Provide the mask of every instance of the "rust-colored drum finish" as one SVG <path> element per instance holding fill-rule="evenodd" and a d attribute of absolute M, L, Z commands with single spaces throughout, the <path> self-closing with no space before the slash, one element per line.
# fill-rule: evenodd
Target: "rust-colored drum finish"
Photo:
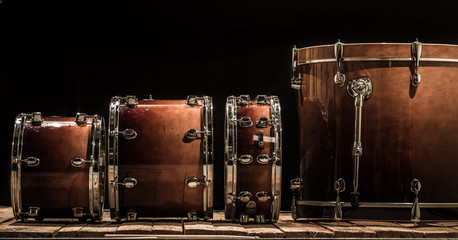
<path fill-rule="evenodd" d="M 212 188 L 213 184 L 212 115 L 212 102 L 210 97 L 201 97 L 191 96 L 186 100 L 155 100 L 151 99 L 137 100 L 133 95 L 125 98 L 114 97 L 110 106 L 109 171 L 110 186 L 109 193 L 112 218 L 119 220 L 125 218 L 132 220 L 142 217 L 169 217 L 212 218 L 213 195 Z"/>
<path fill-rule="evenodd" d="M 259 223 L 263 223 L 267 221 L 277 222 L 280 205 L 281 183 L 281 125 L 280 106 L 278 98 L 273 96 L 258 95 L 254 101 L 250 100 L 249 96 L 228 97 L 226 105 L 225 162 L 225 185 L 226 219 L 239 221 L 246 224 L 251 216 Z"/>
<path fill-rule="evenodd" d="M 341 44 L 293 49 L 293 72 L 292 87 L 298 89 L 298 104 L 300 139 L 300 162 L 301 178 L 292 181 L 292 188 L 296 191 L 293 202 L 293 217 L 323 216 L 322 208 L 313 207 L 335 207 L 334 217 L 338 219 L 342 217 L 341 207 L 366 208 L 405 208 L 412 212 L 411 219 L 418 222 L 420 209 L 433 208 L 458 208 L 458 194 L 453 190 L 458 188 L 458 147 L 458 109 L 455 104 L 458 100 L 458 46 L 431 44 L 422 44 L 417 41 L 411 44 Z M 337 192 L 341 201 L 336 204 Z"/>
<path fill-rule="evenodd" d="M 13 141 L 12 158 L 11 191 L 13 210 L 16 219 L 24 220 L 30 217 L 40 219 L 51 217 L 76 217 L 82 220 L 89 218 L 93 220 L 100 220 L 102 216 L 104 186 L 105 138 L 104 119 L 98 116 L 88 116 L 79 113 L 76 118 L 64 117 L 42 117 L 40 113 L 32 114 L 20 114 L 16 119 Z"/>

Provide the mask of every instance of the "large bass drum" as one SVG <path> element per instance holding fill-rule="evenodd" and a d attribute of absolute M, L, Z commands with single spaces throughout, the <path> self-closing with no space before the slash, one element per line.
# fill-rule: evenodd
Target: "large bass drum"
<path fill-rule="evenodd" d="M 278 97 L 274 96 L 258 95 L 255 100 L 251 101 L 249 96 L 243 95 L 239 97 L 231 96 L 227 98 L 226 106 L 225 137 L 225 215 L 226 219 L 243 223 L 247 223 L 252 216 L 257 223 L 276 222 L 279 216 L 281 191 L 281 168 L 282 164 L 281 135 L 282 134 L 280 105 Z"/>
<path fill-rule="evenodd" d="M 103 118 L 96 115 L 91 116 L 79 113 L 76 118 L 66 117 L 43 117 L 40 112 L 30 114 L 19 114 L 16 119 L 14 128 L 11 159 L 11 199 L 14 217 L 24 221 L 31 217 L 40 220 L 44 218 L 77 218 L 81 220 L 101 220 L 104 200 L 105 148 L 105 128 Z"/>
<path fill-rule="evenodd" d="M 134 95 L 125 97 L 113 97 L 110 106 L 108 150 L 109 148 L 108 169 L 109 191 L 109 201 L 112 218 L 118 220 L 124 219 L 135 220 L 140 217 L 187 217 L 191 219 L 203 218 L 207 219 L 212 218 L 213 210 L 213 106 L 211 97 L 188 96 L 187 100 L 155 100 L 151 99 L 138 100 Z"/>
<path fill-rule="evenodd" d="M 420 220 L 420 212 L 427 217 L 434 217 L 431 213 L 454 213 L 453 208 L 458 208 L 458 179 L 456 175 L 458 171 L 458 109 L 455 104 L 458 100 L 458 45 L 422 44 L 418 40 L 410 44 L 346 44 L 338 43 L 330 45 L 293 49 L 293 72 L 292 87 L 298 90 L 298 106 L 300 137 L 300 178 L 292 180 L 291 186 L 295 193 L 293 203 L 293 217 L 318 217 L 326 215 L 339 219 L 343 217 L 386 218 L 409 218 L 415 222 Z"/>

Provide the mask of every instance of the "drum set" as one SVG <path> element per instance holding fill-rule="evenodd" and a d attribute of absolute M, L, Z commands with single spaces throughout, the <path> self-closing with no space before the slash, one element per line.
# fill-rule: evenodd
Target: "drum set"
<path fill-rule="evenodd" d="M 300 156 L 299 162 L 300 176 L 290 181 L 293 198 L 291 210 L 293 219 L 304 218 L 329 217 L 338 220 L 345 218 L 386 218 L 383 214 L 401 218 L 410 212 L 410 219 L 415 223 L 420 221 L 420 214 L 432 210 L 458 209 L 458 180 L 455 176 L 458 169 L 458 114 L 456 89 L 458 73 L 458 45 L 423 44 L 417 40 L 410 44 L 379 43 L 375 44 L 344 44 L 339 41 L 334 44 L 293 49 L 291 87 L 297 91 Z M 191 95 L 182 100 L 139 99 L 135 96 L 113 97 L 110 102 L 107 130 L 102 116 L 79 113 L 74 117 L 43 116 L 40 112 L 18 114 L 15 121 L 11 157 L 11 199 L 15 218 L 19 220 L 53 218 L 76 218 L 82 221 L 101 221 L 103 209 L 109 209 L 112 219 L 119 221 L 150 217 L 186 217 L 191 220 L 213 219 L 214 167 L 214 141 L 213 102 L 211 97 Z M 278 221 L 280 212 L 282 173 L 282 132 L 280 100 L 275 96 L 259 95 L 252 99 L 247 95 L 227 97 L 225 118 L 224 191 L 225 218 L 229 221 L 265 223 Z"/>

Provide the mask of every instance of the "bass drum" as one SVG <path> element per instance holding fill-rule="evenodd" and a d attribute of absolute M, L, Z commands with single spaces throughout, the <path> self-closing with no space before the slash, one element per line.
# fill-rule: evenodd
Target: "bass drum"
<path fill-rule="evenodd" d="M 300 178 L 292 180 L 291 187 L 295 192 L 293 204 L 293 217 L 317 217 L 333 215 L 337 220 L 343 217 L 380 218 L 407 218 L 411 213 L 411 221 L 420 221 L 420 212 L 427 218 L 436 218 L 429 209 L 441 214 L 454 213 L 458 205 L 458 179 L 455 175 L 458 171 L 458 109 L 455 104 L 458 100 L 458 45 L 422 44 L 418 40 L 410 44 L 343 44 L 339 42 L 334 45 L 330 45 L 293 49 L 293 72 L 292 87 L 298 90 L 298 106 L 300 137 Z M 328 212 L 324 211 L 323 207 L 330 207 Z"/>
<path fill-rule="evenodd" d="M 76 118 L 66 117 L 42 117 L 41 113 L 37 112 L 32 114 L 19 114 L 15 121 L 13 137 L 11 161 L 11 200 L 15 219 L 26 220 L 30 217 L 40 221 L 44 218 L 77 218 L 82 221 L 88 219 L 101 221 L 104 201 L 105 167 L 105 129 L 103 117 L 94 115 L 77 114 Z"/>
<path fill-rule="evenodd" d="M 108 165 L 109 195 L 111 218 L 118 220 L 124 219 L 135 220 L 140 217 L 187 217 L 191 219 L 203 218 L 207 219 L 212 218 L 213 212 L 213 106 L 211 97 L 188 96 L 187 100 L 155 100 L 151 99 L 138 100 L 134 95 L 125 97 L 113 97 L 110 104 L 109 135 L 108 141 L 109 151 Z"/>
<path fill-rule="evenodd" d="M 279 216 L 281 191 L 281 137 L 282 131 L 279 99 L 275 96 L 258 95 L 255 100 L 251 101 L 249 96 L 243 95 L 239 97 L 231 96 L 227 98 L 226 109 L 225 154 L 225 219 L 247 223 L 252 216 L 257 223 L 276 222 Z"/>

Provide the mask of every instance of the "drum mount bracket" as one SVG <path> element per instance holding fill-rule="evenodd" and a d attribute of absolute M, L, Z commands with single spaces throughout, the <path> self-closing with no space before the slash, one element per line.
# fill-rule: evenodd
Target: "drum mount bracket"
<path fill-rule="evenodd" d="M 297 49 L 295 44 L 292 50 L 292 76 L 293 74 L 291 81 L 291 88 L 295 89 L 296 90 L 300 90 L 300 87 L 302 83 L 302 78 L 299 74 L 297 70 Z"/>
<path fill-rule="evenodd" d="M 371 97 L 373 89 L 372 86 L 372 82 L 370 78 L 366 76 L 350 80 L 347 86 L 347 91 L 350 96 L 354 97 L 355 101 L 355 119 L 354 138 L 354 142 L 352 154 L 354 158 L 354 167 L 353 188 L 353 192 L 351 192 L 351 204 L 353 208 L 359 207 L 359 194 L 358 190 L 359 174 L 359 162 L 362 155 L 363 147 L 362 149 L 361 134 L 362 116 L 362 112 L 363 102 L 367 100 Z"/>
<path fill-rule="evenodd" d="M 334 80 L 335 84 L 341 87 L 343 87 L 345 84 L 346 78 L 344 74 L 342 73 L 341 72 L 341 67 L 343 59 L 343 45 L 340 41 L 340 38 L 336 44 L 335 42 L 334 49 L 334 53 L 336 61 L 336 67 L 337 71 L 334 77 Z"/>
<path fill-rule="evenodd" d="M 422 43 L 418 41 L 418 39 L 416 39 L 416 41 L 411 44 L 411 53 L 412 59 L 414 62 L 414 70 L 410 77 L 411 83 L 412 86 L 417 87 L 419 84 L 421 80 L 421 77 L 419 73 L 418 72 L 420 61 L 421 54 L 422 50 Z"/>

